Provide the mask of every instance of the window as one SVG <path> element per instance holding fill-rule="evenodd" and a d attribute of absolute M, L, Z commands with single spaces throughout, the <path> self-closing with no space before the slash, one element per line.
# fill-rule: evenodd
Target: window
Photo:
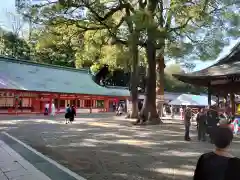
<path fill-rule="evenodd" d="M 22 98 L 21 101 L 21 107 L 31 107 L 32 104 L 30 98 Z"/>
<path fill-rule="evenodd" d="M 89 100 L 84 100 L 84 107 L 87 108 L 93 107 L 93 101 Z"/>
<path fill-rule="evenodd" d="M 104 108 L 104 100 L 96 100 L 96 108 Z"/>
<path fill-rule="evenodd" d="M 15 99 L 13 98 L 0 98 L 0 107 L 6 108 L 7 107 L 14 107 L 14 105 Z"/>
<path fill-rule="evenodd" d="M 6 98 L 6 106 L 9 107 L 13 107 L 14 105 L 14 98 Z"/>

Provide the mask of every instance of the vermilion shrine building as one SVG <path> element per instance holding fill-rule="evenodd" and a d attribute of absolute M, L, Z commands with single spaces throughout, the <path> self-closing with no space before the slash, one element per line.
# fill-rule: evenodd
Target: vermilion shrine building
<path fill-rule="evenodd" d="M 35 63 L 34 62 L 18 60 L 4 57 L 0 57 L 0 114 L 12 114 L 35 113 L 43 113 L 46 103 L 54 102 L 57 112 L 65 112 L 65 108 L 67 104 L 75 105 L 77 109 L 77 112 L 109 112 L 114 103 L 115 105 L 120 101 L 126 101 L 130 95 L 129 90 L 125 89 L 118 89 L 103 87 L 95 83 L 92 79 L 92 77 L 87 70 L 82 70 L 57 66 Z M 51 111 L 51 103 L 49 108 Z"/>

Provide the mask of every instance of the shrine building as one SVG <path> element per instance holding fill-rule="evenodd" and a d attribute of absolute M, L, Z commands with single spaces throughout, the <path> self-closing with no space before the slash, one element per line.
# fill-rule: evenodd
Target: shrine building
<path fill-rule="evenodd" d="M 65 112 L 65 108 L 67 104 L 74 105 L 78 112 L 108 112 L 121 101 L 125 101 L 126 102 L 130 95 L 129 90 L 125 89 L 108 88 L 99 85 L 92 80 L 92 76 L 88 70 L 63 67 L 59 66 L 35 63 L 35 62 L 14 59 L 0 56 L 0 114 L 14 114 L 43 113 L 46 103 L 54 102 L 55 107 L 58 113 Z"/>
<path fill-rule="evenodd" d="M 208 88 L 208 103 L 210 107 L 211 105 L 211 94 L 215 95 L 219 97 L 225 97 L 226 100 L 229 99 L 232 112 L 232 114 L 235 114 L 236 107 L 236 97 L 240 92 L 240 39 L 239 39 L 235 46 L 234 46 L 228 54 L 216 62 L 216 63 L 209 67 L 195 72 L 183 74 L 173 74 L 174 77 L 183 82 L 191 84 L 198 86 L 202 86 Z M 237 103 L 238 105 L 240 102 Z"/>

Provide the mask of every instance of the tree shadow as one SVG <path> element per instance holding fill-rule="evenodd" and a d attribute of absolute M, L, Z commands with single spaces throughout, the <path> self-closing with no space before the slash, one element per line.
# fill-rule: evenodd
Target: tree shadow
<path fill-rule="evenodd" d="M 191 131 L 193 142 L 185 142 L 183 139 L 183 126 L 174 124 L 172 125 L 167 124 L 156 126 L 133 126 L 126 120 L 120 118 L 110 117 L 108 118 L 96 118 L 96 120 L 89 121 L 83 118 L 77 118 L 75 123 L 66 125 L 61 122 L 62 121 L 45 119 L 44 121 L 19 121 L 15 124 L 7 124 L 16 128 L 9 128 L 8 132 L 39 151 L 84 177 L 90 180 L 97 180 L 101 179 L 116 180 L 154 180 L 158 179 L 165 180 L 185 180 L 192 179 L 193 173 L 198 157 L 203 153 L 211 150 L 213 146 L 209 143 L 197 142 L 196 137 L 196 130 L 194 126 Z M 236 138 L 237 143 L 233 143 L 232 148 L 235 155 L 239 155 L 239 143 Z"/>

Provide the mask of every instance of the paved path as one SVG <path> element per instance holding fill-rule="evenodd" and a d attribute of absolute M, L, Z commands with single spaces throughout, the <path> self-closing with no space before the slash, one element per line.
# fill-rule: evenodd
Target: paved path
<path fill-rule="evenodd" d="M 0 140 L 0 180 L 52 180 L 49 178 L 44 174 L 38 170 L 32 165 L 7 145 L 7 144 Z"/>

